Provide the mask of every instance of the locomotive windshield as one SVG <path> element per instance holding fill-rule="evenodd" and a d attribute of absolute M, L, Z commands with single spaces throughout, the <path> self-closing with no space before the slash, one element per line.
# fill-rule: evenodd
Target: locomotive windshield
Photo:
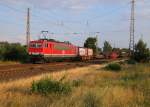
<path fill-rule="evenodd" d="M 42 43 L 31 43 L 30 46 L 32 48 L 41 48 L 42 47 Z"/>

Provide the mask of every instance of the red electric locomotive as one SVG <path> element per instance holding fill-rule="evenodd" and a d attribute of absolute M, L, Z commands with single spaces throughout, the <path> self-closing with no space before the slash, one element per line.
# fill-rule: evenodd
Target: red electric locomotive
<path fill-rule="evenodd" d="M 61 61 L 65 59 L 80 59 L 84 60 L 91 59 L 93 56 L 93 50 L 91 49 L 85 48 L 81 48 L 74 45 L 70 43 L 66 42 L 60 42 L 53 40 L 42 39 L 35 41 L 31 41 L 30 44 L 28 51 L 30 56 L 32 57 L 30 58 L 33 63 L 36 62 L 40 61 L 41 62 L 48 62 L 52 61 L 57 60 Z"/>
<path fill-rule="evenodd" d="M 30 57 L 31 55 L 31 60 L 32 62 L 41 61 L 45 61 L 47 62 L 52 61 L 58 59 L 58 60 L 63 59 L 68 59 L 72 58 L 77 57 L 78 51 L 78 47 L 71 44 L 72 43 L 59 42 L 51 40 L 41 39 L 42 40 L 32 41 L 30 42 L 29 51 L 28 49 L 29 53 Z"/>

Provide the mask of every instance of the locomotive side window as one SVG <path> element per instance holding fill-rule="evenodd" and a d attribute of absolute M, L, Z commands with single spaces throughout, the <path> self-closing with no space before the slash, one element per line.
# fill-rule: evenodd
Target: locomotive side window
<path fill-rule="evenodd" d="M 41 48 L 42 46 L 42 44 L 40 43 L 31 43 L 30 46 L 32 48 Z"/>
<path fill-rule="evenodd" d="M 41 43 L 37 43 L 36 46 L 36 48 L 41 48 L 42 46 L 42 44 Z"/>
<path fill-rule="evenodd" d="M 30 45 L 31 48 L 36 48 L 36 44 L 32 43 Z"/>

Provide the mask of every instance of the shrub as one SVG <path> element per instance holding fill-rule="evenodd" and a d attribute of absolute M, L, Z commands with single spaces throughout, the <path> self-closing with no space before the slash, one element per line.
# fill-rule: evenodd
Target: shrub
<path fill-rule="evenodd" d="M 93 93 L 89 92 L 84 96 L 83 103 L 83 107 L 99 107 L 99 103 L 100 104 L 98 99 L 96 95 Z"/>
<path fill-rule="evenodd" d="M 29 57 L 26 47 L 21 45 L 22 44 L 16 43 L 10 43 L 12 44 L 6 43 L 1 43 L 0 48 L 0 58 L 1 60 L 12 61 L 29 62 L 27 61 L 29 61 Z"/>
<path fill-rule="evenodd" d="M 67 93 L 71 92 L 71 86 L 67 83 L 63 83 L 59 81 L 55 81 L 50 79 L 51 78 L 44 78 L 46 79 L 42 79 L 36 82 L 35 81 L 32 83 L 32 87 L 31 88 L 32 92 L 37 92 L 43 94 L 53 93 L 60 94 L 69 94 Z"/>
<path fill-rule="evenodd" d="M 120 65 L 116 63 L 111 63 L 113 64 L 108 64 L 105 68 L 108 70 L 116 71 L 120 71 L 121 69 L 121 65 Z"/>
<path fill-rule="evenodd" d="M 126 62 L 129 64 L 136 64 L 137 62 L 133 59 L 131 59 Z"/>

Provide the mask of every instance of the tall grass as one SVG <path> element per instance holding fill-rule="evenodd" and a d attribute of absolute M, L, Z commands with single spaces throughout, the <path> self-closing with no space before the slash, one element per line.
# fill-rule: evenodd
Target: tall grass
<path fill-rule="evenodd" d="M 81 106 L 86 107 L 99 107 L 100 105 L 99 99 L 98 98 L 95 94 L 91 92 L 87 92 L 84 97 L 83 100 L 83 105 Z"/>
<path fill-rule="evenodd" d="M 42 81 L 43 83 L 47 85 L 41 87 L 49 86 L 48 87 L 50 86 L 50 88 L 59 86 L 58 84 L 65 84 L 63 83 L 68 82 L 70 83 L 72 87 L 72 91 L 67 95 L 55 94 L 55 90 L 49 93 L 48 91 L 47 96 L 43 96 L 42 94 L 32 93 L 31 94 L 30 88 L 32 85 L 37 91 L 37 88 L 33 86 L 36 85 L 35 86 L 42 80 L 39 78 L 35 78 L 30 80 L 20 80 L 13 83 L 0 84 L 0 107 L 150 107 L 150 64 L 137 64 L 135 65 L 128 65 L 123 68 L 120 72 L 107 71 L 107 73 L 103 67 L 104 66 L 98 65 L 92 66 L 65 71 L 65 74 L 67 73 L 67 77 L 63 80 L 64 82 L 60 81 L 64 74 L 64 73 L 56 73 L 48 74 L 52 77 L 51 78 L 50 80 Z M 32 84 L 33 80 L 37 82 L 36 83 Z M 53 86 L 48 84 L 52 82 Z M 58 81 L 59 83 L 57 84 Z"/>

